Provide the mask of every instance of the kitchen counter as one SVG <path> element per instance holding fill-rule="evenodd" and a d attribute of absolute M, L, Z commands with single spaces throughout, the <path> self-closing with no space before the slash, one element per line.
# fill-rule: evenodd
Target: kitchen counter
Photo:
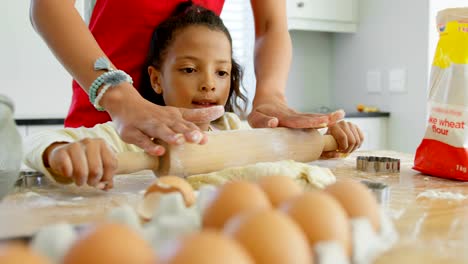
<path fill-rule="evenodd" d="M 63 125 L 64 123 L 64 118 L 37 118 L 33 119 L 15 119 L 15 123 L 18 125 L 33 125 L 31 126 L 38 125 Z"/>
<path fill-rule="evenodd" d="M 331 168 L 339 180 L 344 178 L 365 179 L 384 183 L 389 186 L 389 199 L 382 206 L 386 208 L 401 236 L 394 248 L 377 258 L 376 264 L 399 263 L 468 263 L 468 183 L 448 180 L 423 175 L 411 169 L 413 162 L 413 155 L 389 151 L 359 151 L 344 159 L 319 161 L 312 163 Z M 102 220 L 112 208 L 125 204 L 135 206 L 145 188 L 155 178 L 149 170 L 138 173 L 116 177 L 115 189 L 106 193 L 91 188 L 79 189 L 75 187 L 58 188 L 50 185 L 43 187 L 19 187 L 0 203 L 0 238 L 31 234 L 44 225 L 63 221 L 77 224 Z M 357 155 L 394 157 L 401 160 L 401 173 L 388 174 L 363 172 L 355 170 Z M 424 196 L 420 193 L 432 193 L 442 197 Z"/>
<path fill-rule="evenodd" d="M 375 264 L 408 263 L 447 263 L 454 264 L 468 263 L 468 182 L 455 181 L 423 175 L 412 169 L 414 156 L 409 154 L 387 151 L 371 151 L 367 152 L 357 152 L 342 161 L 329 161 L 328 167 L 331 167 L 338 179 L 343 178 L 366 179 L 387 184 L 390 188 L 390 196 L 387 203 L 382 205 L 388 210 L 400 236 L 398 243 L 389 251 L 378 258 Z M 375 156 L 383 156 L 401 159 L 401 170 L 399 174 L 390 174 L 361 172 L 356 170 L 356 155 Z M 439 194 L 440 198 L 433 198 L 433 194 Z"/>
<path fill-rule="evenodd" d="M 63 125 L 65 119 L 63 118 L 23 118 L 19 119 L 15 119 L 16 124 L 19 125 L 33 125 L 31 126 L 38 125 Z M 352 112 L 346 113 L 346 117 L 351 118 L 356 118 L 377 117 L 390 117 L 390 112 L 382 112 L 378 111 L 380 112 Z"/>

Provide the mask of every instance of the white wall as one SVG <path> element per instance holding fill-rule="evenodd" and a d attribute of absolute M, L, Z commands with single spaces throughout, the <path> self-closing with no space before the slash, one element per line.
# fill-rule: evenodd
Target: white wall
<path fill-rule="evenodd" d="M 424 0 L 395 0 L 391 1 L 383 0 L 360 0 L 358 32 L 353 34 L 335 34 L 333 39 L 332 90 L 332 105 L 342 107 L 348 111 L 355 111 L 355 107 L 359 103 L 378 106 L 382 110 L 392 112 L 389 121 L 389 145 L 391 149 L 405 152 L 414 153 L 422 138 L 425 127 L 426 111 L 426 93 L 428 82 L 428 46 L 429 42 L 428 29 L 429 2 Z M 401 68 L 406 70 L 406 93 L 389 93 L 388 88 L 388 74 L 390 69 Z M 376 70 L 381 72 L 382 93 L 377 94 L 367 93 L 366 78 L 368 70 Z"/>
<path fill-rule="evenodd" d="M 332 73 L 330 73 L 332 57 L 332 39 L 330 33 L 300 31 L 290 31 L 293 47 L 293 59 L 287 84 L 286 94 L 289 105 L 295 109 L 302 111 L 313 111 L 319 107 L 323 106 L 330 107 L 330 78 Z"/>
<path fill-rule="evenodd" d="M 0 13 L 0 32 L 1 36 L 0 61 L 0 78 L 1 84 L 0 93 L 5 94 L 12 99 L 16 107 L 15 118 L 61 117 L 65 117 L 71 98 L 71 77 L 57 61 L 39 36 L 32 28 L 29 18 L 29 9 L 30 1 L 22 0 L 14 1 L 4 1 Z"/>

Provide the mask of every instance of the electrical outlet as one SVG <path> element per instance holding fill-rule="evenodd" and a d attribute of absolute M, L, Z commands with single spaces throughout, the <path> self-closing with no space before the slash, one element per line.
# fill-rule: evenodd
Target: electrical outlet
<path fill-rule="evenodd" d="M 406 70 L 404 69 L 393 69 L 389 71 L 389 80 L 388 78 L 389 84 L 389 91 L 393 93 L 405 93 L 406 91 Z"/>
<path fill-rule="evenodd" d="M 367 89 L 368 93 L 381 93 L 382 89 L 381 80 L 381 72 L 379 71 L 368 71 L 367 74 Z"/>

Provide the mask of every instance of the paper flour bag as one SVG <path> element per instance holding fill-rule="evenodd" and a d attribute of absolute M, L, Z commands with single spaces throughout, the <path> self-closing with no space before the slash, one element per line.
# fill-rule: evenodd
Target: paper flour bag
<path fill-rule="evenodd" d="M 468 181 L 468 131 L 465 127 L 468 116 L 468 8 L 454 8 L 440 11 L 437 16 L 437 20 L 439 35 L 439 40 L 431 71 L 430 90 L 428 101 L 428 122 L 424 138 L 416 151 L 414 169 L 430 175 Z"/>

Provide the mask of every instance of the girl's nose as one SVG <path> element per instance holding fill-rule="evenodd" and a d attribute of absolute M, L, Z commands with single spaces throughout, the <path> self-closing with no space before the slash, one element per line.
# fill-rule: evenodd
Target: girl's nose
<path fill-rule="evenodd" d="M 201 91 L 205 91 L 207 92 L 211 91 L 215 91 L 215 87 L 214 86 L 206 85 L 202 85 L 199 90 Z"/>
<path fill-rule="evenodd" d="M 209 92 L 214 92 L 215 90 L 215 86 L 213 78 L 210 76 L 206 76 L 202 83 L 201 84 L 199 88 L 200 91 Z"/>

